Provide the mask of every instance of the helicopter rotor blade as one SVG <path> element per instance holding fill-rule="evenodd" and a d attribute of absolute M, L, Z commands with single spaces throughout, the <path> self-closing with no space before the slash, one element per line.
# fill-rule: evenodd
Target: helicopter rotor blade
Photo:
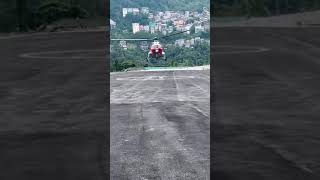
<path fill-rule="evenodd" d="M 112 41 L 152 41 L 155 39 L 137 39 L 130 38 L 126 39 L 109 39 Z M 177 33 L 171 34 L 164 36 L 162 36 L 156 39 L 162 39 L 173 36 L 184 33 L 189 31 L 191 30 L 184 30 L 186 31 L 181 31 Z"/>

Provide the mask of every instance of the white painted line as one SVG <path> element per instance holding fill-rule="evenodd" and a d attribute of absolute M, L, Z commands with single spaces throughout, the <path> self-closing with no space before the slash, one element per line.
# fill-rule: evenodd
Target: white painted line
<path fill-rule="evenodd" d="M 264 52 L 272 50 L 271 49 L 263 47 L 249 46 L 244 46 L 228 45 L 217 45 L 214 47 L 219 48 L 227 48 L 231 49 L 224 52 L 211 52 L 214 54 L 238 54 L 255 53 L 259 53 Z M 233 49 L 235 50 L 232 50 Z"/>
<path fill-rule="evenodd" d="M 90 50 L 69 50 L 53 51 L 39 52 L 35 52 L 27 53 L 19 55 L 19 57 L 25 58 L 40 59 L 103 59 L 101 58 L 106 59 L 106 57 L 100 56 L 79 56 L 70 55 L 64 56 L 57 56 L 57 55 L 65 53 L 81 53 L 100 52 L 104 52 L 107 50 L 103 49 L 98 49 L 92 50 L 92 49 Z"/>
<path fill-rule="evenodd" d="M 144 76 L 140 77 L 128 77 L 120 78 L 116 78 L 116 80 L 121 81 L 148 81 L 165 80 L 169 80 L 176 79 L 174 80 L 181 79 L 193 79 L 196 77 L 192 76 L 172 76 L 174 77 L 170 76 Z"/>
<path fill-rule="evenodd" d="M 76 33 L 84 33 L 101 32 L 106 32 L 105 30 L 99 29 L 91 29 L 86 30 L 79 30 L 67 31 L 51 32 L 37 32 L 33 33 L 17 34 L 8 34 L 8 36 L 0 36 L 0 40 L 12 39 L 19 38 L 27 37 L 38 36 L 59 34 Z"/>

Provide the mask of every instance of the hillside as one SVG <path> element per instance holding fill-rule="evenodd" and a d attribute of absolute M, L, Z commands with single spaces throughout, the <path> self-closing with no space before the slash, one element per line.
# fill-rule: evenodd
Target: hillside
<path fill-rule="evenodd" d="M 210 6 L 210 0 L 199 0 L 195 1 L 185 0 L 110 0 L 110 13 L 111 17 L 117 17 L 121 16 L 122 10 L 121 11 L 122 8 L 131 7 L 148 7 L 152 10 L 190 10 L 188 11 L 195 10 L 202 10 L 203 7 L 209 8 Z"/>
<path fill-rule="evenodd" d="M 90 1 L 86 0 L 76 0 L 78 1 L 70 0 L 7 0 L 1 0 L 0 5 L 0 32 L 8 32 L 17 31 L 18 25 L 21 31 L 28 31 L 37 29 L 41 25 L 46 24 L 51 24 L 51 22 L 44 22 L 47 17 L 52 18 L 52 21 L 59 20 L 66 18 L 70 18 L 70 15 L 75 13 L 76 14 L 80 12 L 80 10 L 82 14 L 85 10 L 86 17 L 90 17 L 92 20 L 96 17 L 106 16 L 106 0 L 94 0 Z M 46 5 L 47 4 L 46 8 L 41 7 Z M 68 9 L 66 13 L 66 5 Z M 51 3 L 51 6 L 47 5 Z"/>

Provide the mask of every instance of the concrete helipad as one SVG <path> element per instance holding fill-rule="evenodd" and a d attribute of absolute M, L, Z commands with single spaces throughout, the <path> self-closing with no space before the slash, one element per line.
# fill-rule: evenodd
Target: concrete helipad
<path fill-rule="evenodd" d="M 107 154 L 108 130 L 107 123 L 108 115 L 106 111 L 107 107 L 106 97 L 108 93 L 107 82 L 107 77 L 108 64 L 105 59 L 96 58 L 97 55 L 102 56 L 103 52 L 96 54 L 89 53 L 84 59 L 84 54 L 78 50 L 106 49 L 105 32 L 80 32 L 78 33 L 49 33 L 8 36 L 0 38 L 0 141 L 0 176 L 0 180 L 29 179 L 36 180 L 81 179 L 86 180 L 90 179 L 99 180 L 104 180 L 108 178 Z"/>
<path fill-rule="evenodd" d="M 154 67 L 152 71 L 130 72 L 112 74 L 110 87 L 111 93 L 111 172 L 111 179 L 210 179 L 210 114 L 210 88 L 209 70 L 177 70 L 155 71 Z"/>
<path fill-rule="evenodd" d="M 229 28 L 216 28 L 213 39 L 217 45 L 228 44 L 234 47 L 263 47 L 269 50 L 252 53 L 248 52 L 236 53 L 213 53 L 213 60 L 214 77 L 211 77 L 211 82 L 215 84 L 216 88 L 212 90 L 215 94 L 214 103 L 214 110 L 212 135 L 213 141 L 213 178 L 219 180 L 253 180 L 257 179 L 272 180 L 299 180 L 304 179 L 313 180 L 320 179 L 320 120 L 320 82 L 320 28 L 245 28 L 231 27 Z"/>

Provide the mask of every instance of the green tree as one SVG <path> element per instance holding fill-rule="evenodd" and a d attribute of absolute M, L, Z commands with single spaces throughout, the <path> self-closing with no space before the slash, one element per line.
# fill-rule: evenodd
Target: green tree
<path fill-rule="evenodd" d="M 16 4 L 18 24 L 19 31 L 27 31 L 27 18 L 26 20 L 27 14 L 27 1 L 25 0 L 16 0 Z"/>

